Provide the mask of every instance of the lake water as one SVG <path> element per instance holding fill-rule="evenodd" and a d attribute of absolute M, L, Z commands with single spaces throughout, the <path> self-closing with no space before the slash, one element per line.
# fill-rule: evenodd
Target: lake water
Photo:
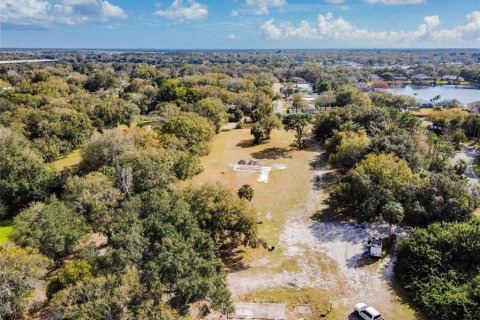
<path fill-rule="evenodd" d="M 417 85 L 408 85 L 398 88 L 390 88 L 386 90 L 393 94 L 410 96 L 428 101 L 434 97 L 440 94 L 440 100 L 452 99 L 456 99 L 465 104 L 480 100 L 480 87 L 455 85 L 439 85 L 435 86 Z"/>

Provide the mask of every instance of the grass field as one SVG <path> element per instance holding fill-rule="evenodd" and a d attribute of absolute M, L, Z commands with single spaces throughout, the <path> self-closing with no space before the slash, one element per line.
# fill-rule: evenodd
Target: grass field
<path fill-rule="evenodd" d="M 0 222 L 0 246 L 8 242 L 9 241 L 8 238 L 9 234 L 13 231 L 12 220 L 3 220 L 1 221 Z"/>
<path fill-rule="evenodd" d="M 87 145 L 82 145 L 73 150 L 73 151 L 66 156 L 59 159 L 51 163 L 47 164 L 47 167 L 52 170 L 59 172 L 65 169 L 66 168 L 73 167 L 77 165 L 81 162 L 82 158 L 82 153 L 86 146 Z"/>
<path fill-rule="evenodd" d="M 417 116 L 424 117 L 428 116 L 433 110 L 433 108 L 421 108 L 417 111 L 412 112 L 412 114 Z"/>
<path fill-rule="evenodd" d="M 250 128 L 222 132 L 215 138 L 210 156 L 201 159 L 205 169 L 203 173 L 193 179 L 193 184 L 218 183 L 236 191 L 244 184 L 250 184 L 254 189 L 255 193 L 252 205 L 259 211 L 259 233 L 270 244 L 275 245 L 278 241 L 288 214 L 302 199 L 310 190 L 311 173 L 308 168 L 313 156 L 312 151 L 301 151 L 293 149 L 290 145 L 294 140 L 294 134 L 282 130 L 274 131 L 270 141 L 257 145 L 253 145 Z M 247 160 L 254 159 L 260 161 L 263 166 L 269 166 L 282 164 L 287 168 L 283 170 L 271 170 L 268 183 L 257 182 L 258 173 L 246 173 L 241 175 L 228 169 L 229 162 L 234 164 L 242 159 Z"/>

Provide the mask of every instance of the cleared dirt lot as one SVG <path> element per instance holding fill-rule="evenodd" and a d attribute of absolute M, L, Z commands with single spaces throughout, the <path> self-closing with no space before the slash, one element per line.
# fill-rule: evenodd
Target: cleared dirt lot
<path fill-rule="evenodd" d="M 219 182 L 235 190 L 246 182 L 255 188 L 254 206 L 259 210 L 260 233 L 269 243 L 277 246 L 273 253 L 262 249 L 246 251 L 245 260 L 248 266 L 245 270 L 229 273 L 229 286 L 236 301 L 278 303 L 286 302 L 289 318 L 317 319 L 323 315 L 325 319 L 355 319 L 350 313 L 355 303 L 364 302 L 378 308 L 386 319 L 420 319 L 419 315 L 407 305 L 399 295 L 393 279 L 393 261 L 389 256 L 379 261 L 371 259 L 365 253 L 365 242 L 368 235 L 388 235 L 389 227 L 383 224 L 365 224 L 361 225 L 337 222 L 318 222 L 310 218 L 322 208 L 323 192 L 323 177 L 330 170 L 322 161 L 315 161 L 319 156 L 318 150 L 300 151 L 291 150 L 289 146 L 294 136 L 282 131 L 274 132 L 271 143 L 251 147 L 250 142 L 251 137 L 247 129 L 223 132 L 217 137 L 211 154 L 202 160 L 207 170 L 195 179 L 195 183 Z M 286 170 L 272 171 L 268 184 L 259 183 L 254 176 L 244 176 L 227 170 L 226 165 L 235 159 L 250 158 L 260 159 L 265 166 L 280 163 L 287 165 Z M 307 304 L 314 310 L 311 314 L 299 315 L 294 312 L 296 306 Z M 333 309 L 327 312 L 331 302 Z"/>

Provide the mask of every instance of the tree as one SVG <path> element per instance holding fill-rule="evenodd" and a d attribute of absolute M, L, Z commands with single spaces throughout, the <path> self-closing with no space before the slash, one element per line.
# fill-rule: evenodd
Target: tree
<path fill-rule="evenodd" d="M 464 131 L 462 130 L 457 130 L 454 135 L 452 141 L 454 144 L 457 150 L 460 148 L 460 143 L 463 143 L 467 141 L 467 138 Z"/>
<path fill-rule="evenodd" d="M 329 157 L 329 161 L 338 166 L 345 168 L 351 168 L 366 155 L 371 143 L 365 131 L 363 129 L 355 131 L 336 131 L 332 137 L 326 140 L 325 145 L 326 150 Z"/>
<path fill-rule="evenodd" d="M 468 164 L 466 160 L 464 159 L 460 159 L 454 166 L 453 168 L 456 174 L 460 176 L 464 175 L 468 167 Z"/>
<path fill-rule="evenodd" d="M 182 313 L 186 311 L 188 304 L 201 300 L 210 299 L 215 309 L 232 310 L 230 294 L 226 288 L 226 281 L 222 262 L 216 256 L 214 250 L 214 244 L 210 235 L 199 226 L 201 219 L 194 213 L 190 211 L 190 206 L 179 193 L 171 192 L 164 189 L 158 189 L 145 192 L 142 196 L 142 205 L 139 216 L 144 217 L 142 223 L 146 242 L 143 259 L 141 261 L 141 269 L 144 270 L 143 277 L 146 283 L 154 283 L 159 279 L 164 286 L 169 298 L 169 303 Z M 199 208 L 194 209 L 204 213 L 208 220 L 208 213 Z M 210 227 L 215 228 L 216 224 Z"/>
<path fill-rule="evenodd" d="M 254 144 L 260 144 L 262 140 L 263 139 L 267 136 L 266 135 L 264 128 L 258 123 L 255 123 L 251 128 L 251 133 L 254 137 Z"/>
<path fill-rule="evenodd" d="M 26 206 L 29 202 L 37 200 L 42 200 L 46 197 L 51 178 L 49 173 L 45 168 L 40 157 L 36 153 L 31 150 L 28 142 L 25 138 L 9 129 L 0 126 L 0 201 L 7 206 L 7 213 L 15 213 Z"/>
<path fill-rule="evenodd" d="M 326 111 L 328 107 L 332 107 L 335 105 L 336 99 L 334 93 L 330 91 L 326 91 L 328 92 L 324 92 L 317 97 L 315 101 L 315 106 L 317 110 L 321 110 L 322 108 Z"/>
<path fill-rule="evenodd" d="M 459 223 L 435 223 L 425 228 L 419 228 L 414 230 L 411 235 L 406 237 L 398 244 L 397 257 L 395 272 L 399 279 L 401 284 L 413 301 L 426 315 L 430 319 L 436 319 L 445 320 L 457 318 L 468 319 L 475 319 L 480 311 L 478 267 L 480 267 L 480 262 L 478 258 L 480 253 L 480 221 L 477 217 L 467 222 Z"/>
<path fill-rule="evenodd" d="M 215 127 L 216 133 L 219 133 L 221 128 L 227 121 L 227 115 L 226 108 L 223 104 L 221 100 L 209 98 L 206 99 L 203 99 L 194 104 L 189 106 L 185 108 L 187 112 L 188 111 L 193 112 L 208 119 L 212 122 Z"/>
<path fill-rule="evenodd" d="M 211 140 L 214 138 L 215 131 L 211 123 L 204 117 L 191 113 L 181 113 L 168 120 L 160 130 L 162 133 L 171 134 L 173 135 L 185 143 L 186 148 L 192 153 L 198 155 L 205 155 L 209 153 Z"/>
<path fill-rule="evenodd" d="M 92 266 L 87 262 L 83 260 L 77 260 L 67 264 L 60 270 L 58 274 L 52 277 L 49 282 L 47 288 L 47 296 L 50 300 L 53 296 L 53 295 L 62 290 L 92 276 Z"/>
<path fill-rule="evenodd" d="M 92 226 L 94 231 L 99 232 L 104 232 L 108 236 L 111 234 L 110 229 L 115 219 L 115 210 L 121 199 L 121 191 L 114 187 L 113 181 L 104 175 L 98 172 L 94 172 L 82 177 L 75 176 L 68 179 L 65 184 L 64 191 L 64 199 L 74 207 L 79 214 L 83 215 Z"/>
<path fill-rule="evenodd" d="M 343 107 L 348 105 L 352 105 L 367 106 L 371 105 L 371 102 L 367 95 L 362 92 L 355 87 L 347 86 L 343 86 L 335 91 L 336 101 L 336 106 Z"/>
<path fill-rule="evenodd" d="M 74 148 L 88 140 L 93 131 L 92 123 L 86 114 L 77 112 L 74 110 L 52 109 L 46 110 L 30 108 L 21 108 L 13 112 L 7 112 L 0 115 L 0 121 L 13 128 L 20 128 L 23 135 L 33 142 L 33 146 L 40 151 L 45 161 L 52 161 L 62 155 L 66 155 Z"/>
<path fill-rule="evenodd" d="M 0 247 L 0 318 L 7 320 L 19 319 L 24 309 L 27 305 L 32 292 L 39 284 L 41 280 L 45 275 L 50 264 L 50 261 L 36 250 L 28 247 L 24 249 L 13 245 L 5 245 Z"/>
<path fill-rule="evenodd" d="M 406 202 L 413 203 L 420 197 L 416 192 L 413 196 L 405 191 L 408 190 L 417 190 L 423 186 L 421 179 L 411 171 L 406 161 L 400 159 L 393 154 L 369 154 L 342 178 L 341 182 L 332 188 L 328 202 L 333 208 L 345 210 L 346 212 L 355 214 L 360 219 L 370 219 L 378 217 L 382 214 L 383 207 L 390 201 L 397 201 L 403 204 Z M 415 210 L 411 208 L 411 214 L 415 215 Z M 401 198 L 404 194 L 405 199 Z"/>
<path fill-rule="evenodd" d="M 85 89 L 86 89 L 92 92 L 95 92 L 101 89 L 108 89 L 112 87 L 115 83 L 115 79 L 113 74 L 109 72 L 101 71 L 101 70 L 96 72 L 88 78 L 84 85 Z"/>
<path fill-rule="evenodd" d="M 76 95 L 70 101 L 74 109 L 82 113 L 86 113 L 96 128 L 101 130 L 114 128 L 121 124 L 127 125 L 129 126 L 135 117 L 135 116 L 139 114 L 140 110 L 137 105 L 113 95 L 104 97 L 100 97 L 96 95 L 92 96 Z"/>
<path fill-rule="evenodd" d="M 191 189 L 187 191 L 186 198 L 191 207 L 192 212 L 197 219 L 201 228 L 209 233 L 217 249 L 222 245 L 229 244 L 234 247 L 241 245 L 247 245 L 255 247 L 258 242 L 256 219 L 256 215 L 253 209 L 242 199 L 228 190 L 219 185 L 205 185 L 197 189 Z M 253 198 L 253 190 L 250 186 L 246 185 L 239 190 L 250 192 Z"/>
<path fill-rule="evenodd" d="M 241 186 L 238 191 L 237 193 L 240 198 L 243 198 L 249 200 L 247 201 L 252 201 L 252 200 L 254 196 L 254 190 L 250 185 L 246 184 L 242 186 Z"/>
<path fill-rule="evenodd" d="M 72 286 L 68 287 L 54 295 L 51 304 L 52 312 L 63 319 L 149 319 L 148 315 L 154 314 L 156 319 L 177 319 L 176 313 L 166 306 L 161 299 L 162 291 L 157 289 L 149 290 L 145 285 L 141 283 L 139 272 L 134 268 L 129 268 L 121 275 L 108 275 L 91 278 L 89 277 Z"/>
<path fill-rule="evenodd" d="M 234 117 L 236 122 L 240 122 L 243 119 L 244 115 L 243 111 L 241 109 L 237 108 L 236 110 L 235 108 Z"/>
<path fill-rule="evenodd" d="M 304 138 L 308 131 L 307 130 L 311 119 L 311 115 L 307 114 L 300 113 L 298 114 L 289 114 L 283 117 L 283 124 L 286 131 L 290 131 L 291 130 L 295 132 L 296 140 L 296 144 L 298 148 L 302 149 L 304 146 Z"/>
<path fill-rule="evenodd" d="M 402 206 L 399 202 L 392 201 L 388 201 L 382 208 L 382 216 L 385 221 L 390 225 L 390 234 L 392 234 L 392 225 L 400 223 L 403 220 L 404 216 L 404 210 Z"/>
<path fill-rule="evenodd" d="M 29 246 L 38 249 L 41 253 L 50 258 L 57 260 L 72 252 L 79 240 L 88 230 L 83 217 L 74 211 L 75 210 L 71 207 L 53 197 L 46 203 L 35 203 L 15 217 L 14 222 L 14 230 L 11 235 L 12 242 L 24 247 Z"/>

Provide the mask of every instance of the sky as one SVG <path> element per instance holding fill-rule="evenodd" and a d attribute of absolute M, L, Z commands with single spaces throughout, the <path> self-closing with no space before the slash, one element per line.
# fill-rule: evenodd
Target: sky
<path fill-rule="evenodd" d="M 298 48 L 303 49 L 340 48 L 480 48 L 480 0 L 163 0 L 159 1 L 141 0 L 0 0 L 0 48 L 122 48 L 185 49 L 278 49 Z"/>

